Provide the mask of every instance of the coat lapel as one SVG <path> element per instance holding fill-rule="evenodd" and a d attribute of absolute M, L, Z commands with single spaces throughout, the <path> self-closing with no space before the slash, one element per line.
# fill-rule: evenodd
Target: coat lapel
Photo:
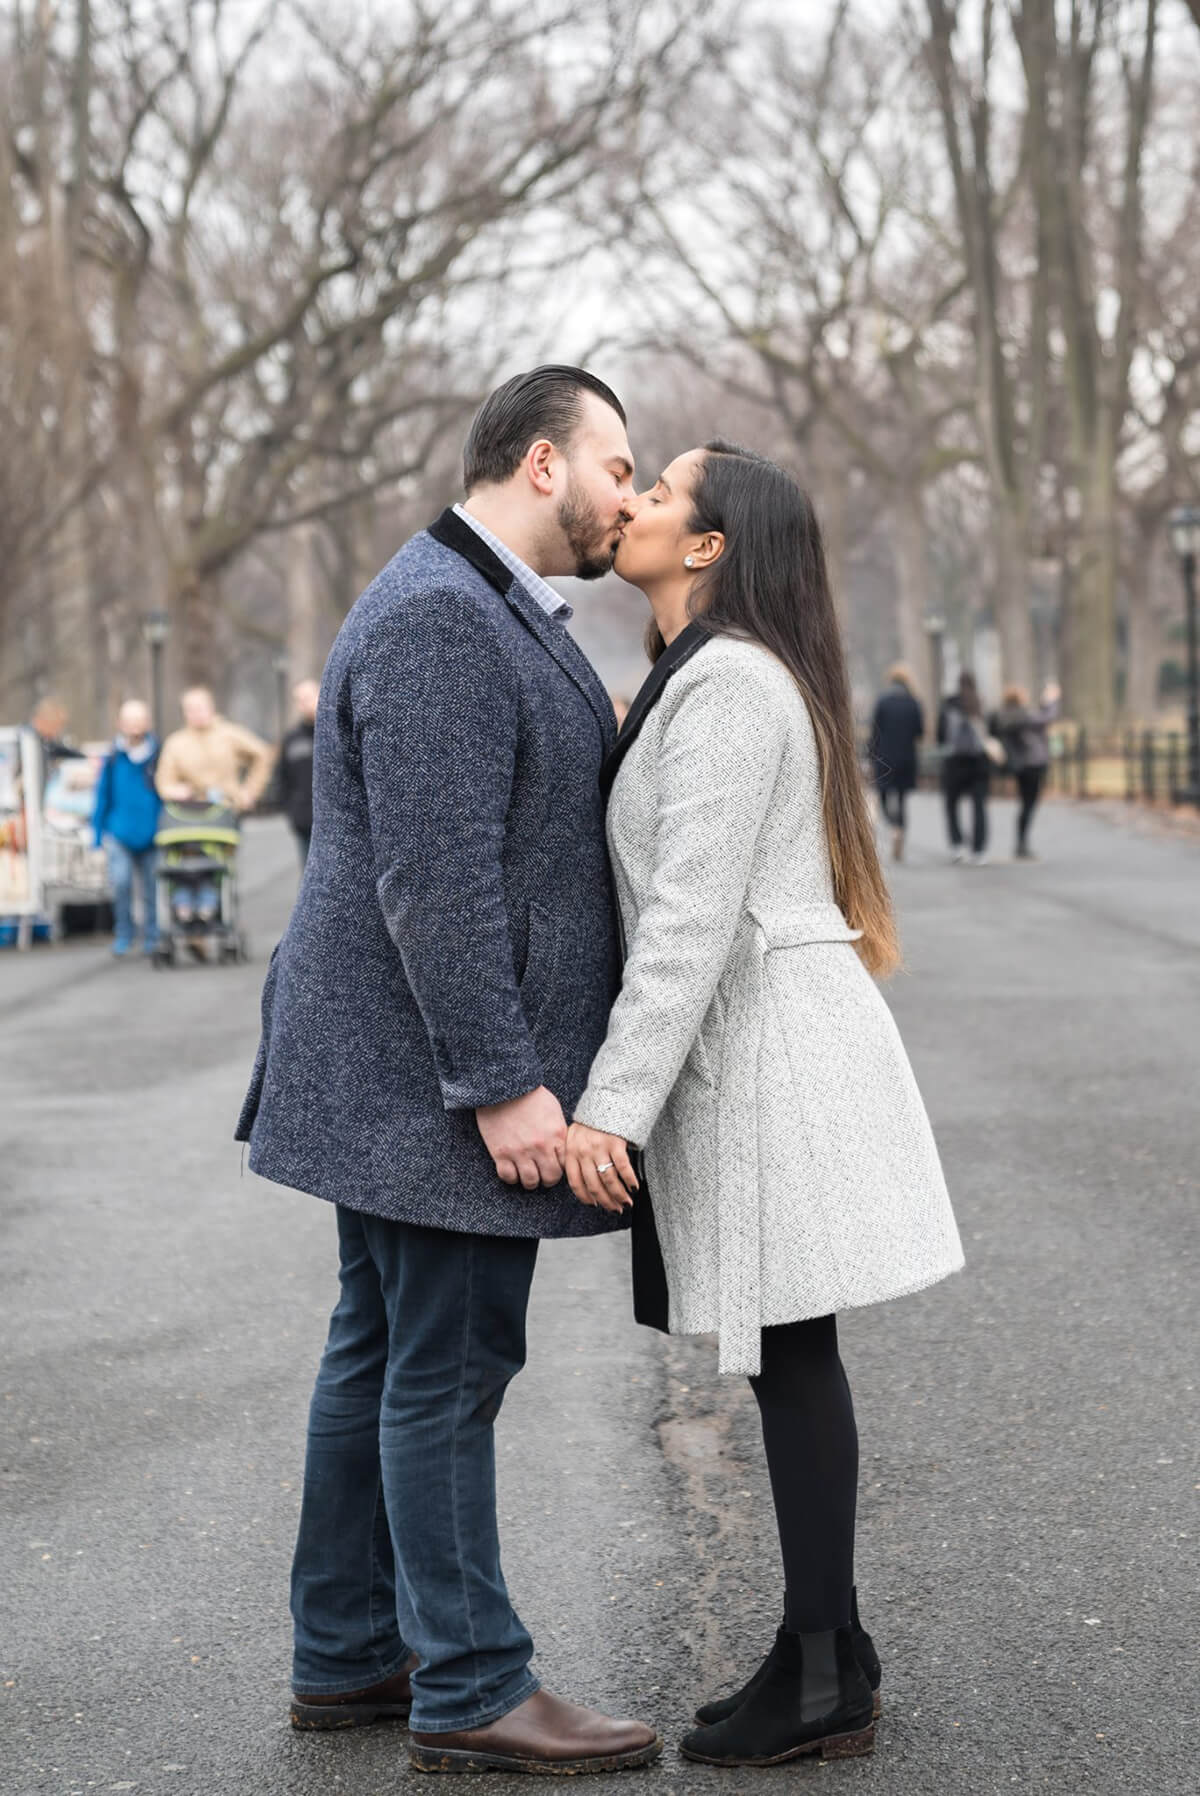
<path fill-rule="evenodd" d="M 614 746 L 605 760 L 600 777 L 601 790 L 607 799 L 620 766 L 673 673 L 710 639 L 709 633 L 700 623 L 689 623 L 663 651 L 633 701 Z"/>
<path fill-rule="evenodd" d="M 610 750 L 616 735 L 615 717 L 610 699 L 593 667 L 564 626 L 548 615 L 512 572 L 453 508 L 448 508 L 428 529 L 429 535 L 464 558 L 484 575 L 587 699 L 599 722 L 605 751 Z"/>
<path fill-rule="evenodd" d="M 514 577 L 506 595 L 508 603 L 576 685 L 593 709 L 601 728 L 604 750 L 609 752 L 616 738 L 616 721 L 611 701 L 596 672 L 565 626 L 548 615 L 519 581 Z"/>

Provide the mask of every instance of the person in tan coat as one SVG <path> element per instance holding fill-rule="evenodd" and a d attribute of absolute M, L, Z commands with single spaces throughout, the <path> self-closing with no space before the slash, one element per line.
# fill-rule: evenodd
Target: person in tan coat
<path fill-rule="evenodd" d="M 212 691 L 198 686 L 184 693 L 181 702 L 185 726 L 167 737 L 160 757 L 156 782 L 160 796 L 166 800 L 204 800 L 217 794 L 239 813 L 252 809 L 265 788 L 275 760 L 270 746 L 252 732 L 217 714 Z"/>
<path fill-rule="evenodd" d="M 224 803 L 240 814 L 251 810 L 267 785 L 275 758 L 270 746 L 252 732 L 218 715 L 211 690 L 198 686 L 182 694 L 183 727 L 167 737 L 159 759 L 155 786 L 165 801 L 204 801 Z M 220 897 L 215 883 L 192 884 L 176 881 L 171 894 L 171 907 L 176 921 L 182 926 L 211 924 L 220 912 Z"/>

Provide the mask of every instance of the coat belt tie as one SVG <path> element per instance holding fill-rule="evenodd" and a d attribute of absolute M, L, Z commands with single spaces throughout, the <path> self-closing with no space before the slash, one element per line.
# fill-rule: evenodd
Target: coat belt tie
<path fill-rule="evenodd" d="M 751 908 L 738 933 L 731 958 L 717 1090 L 717 1143 L 719 1286 L 719 1373 L 756 1375 L 761 1369 L 761 1191 L 759 1157 L 758 1091 L 767 1000 L 766 958 L 773 949 L 823 942 L 853 942 L 863 933 L 850 928 L 837 904 L 806 905 L 793 911 L 759 914 Z"/>

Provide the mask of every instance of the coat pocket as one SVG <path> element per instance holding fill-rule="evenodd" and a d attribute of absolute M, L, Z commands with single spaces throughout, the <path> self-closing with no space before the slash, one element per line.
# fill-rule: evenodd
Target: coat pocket
<path fill-rule="evenodd" d="M 718 1084 L 718 1070 L 720 1066 L 726 1007 L 724 998 L 719 986 L 685 1060 L 685 1066 L 693 1072 L 709 1087 Z"/>
<path fill-rule="evenodd" d="M 540 1018 L 548 1014 L 548 1002 L 558 983 L 560 952 L 559 934 L 550 915 L 535 903 L 530 908 L 525 968 L 519 986 L 521 1005 L 531 1034 L 537 1037 Z"/>
<path fill-rule="evenodd" d="M 856 942 L 864 932 L 850 927 L 837 904 L 829 903 L 789 907 L 751 906 L 748 913 L 762 932 L 768 951 L 823 942 Z"/>
<path fill-rule="evenodd" d="M 249 1085 L 234 1132 L 234 1140 L 248 1141 L 258 1112 L 265 1079 L 271 1024 L 272 999 L 277 973 L 276 963 L 282 944 L 277 944 L 270 957 L 261 1000 L 261 1034 Z"/>

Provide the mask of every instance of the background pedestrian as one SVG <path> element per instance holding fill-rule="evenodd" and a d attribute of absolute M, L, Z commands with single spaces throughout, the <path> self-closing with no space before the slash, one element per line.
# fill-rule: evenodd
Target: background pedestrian
<path fill-rule="evenodd" d="M 897 663 L 889 670 L 885 687 L 877 700 L 873 716 L 870 750 L 874 776 L 884 817 L 891 826 L 893 860 L 903 859 L 906 824 L 906 796 L 917 786 L 918 744 L 924 735 L 925 725 L 923 710 L 915 694 L 913 675 L 903 663 Z"/>
<path fill-rule="evenodd" d="M 30 726 L 39 738 L 41 748 L 43 793 L 61 760 L 82 757 L 82 751 L 67 741 L 68 711 L 60 699 L 47 695 L 35 705 L 30 718 Z"/>
<path fill-rule="evenodd" d="M 1042 792 L 1049 764 L 1048 726 L 1058 716 L 1061 688 L 1053 682 L 1044 686 L 1041 707 L 1032 708 L 1028 692 L 1016 684 L 1005 689 L 1001 706 L 991 719 L 991 730 L 1004 746 L 1008 765 L 1016 780 L 1019 798 L 1015 854 L 1017 859 L 1037 859 L 1028 844 L 1030 826 Z"/>
<path fill-rule="evenodd" d="M 948 697 L 942 707 L 938 724 L 938 741 L 945 749 L 942 777 L 949 837 L 953 860 L 982 864 L 986 858 L 988 835 L 987 807 L 992 759 L 989 749 L 989 737 L 975 678 L 966 670 L 960 676 L 958 691 Z M 959 819 L 959 803 L 964 796 L 970 796 L 973 810 L 971 852 L 967 856 Z"/>
<path fill-rule="evenodd" d="M 270 778 L 274 757 L 269 745 L 252 732 L 217 714 L 213 693 L 206 687 L 194 687 L 181 696 L 184 726 L 167 737 L 161 751 L 157 776 L 158 792 L 164 800 L 221 803 L 241 814 L 252 809 Z M 216 885 L 178 883 L 171 895 L 172 908 L 179 924 L 212 923 L 220 912 L 220 898 Z"/>
<path fill-rule="evenodd" d="M 143 701 L 132 699 L 123 703 L 118 714 L 117 732 L 97 780 L 92 818 L 96 846 L 105 848 L 115 914 L 114 956 L 127 956 L 135 943 L 134 888 L 135 879 L 141 889 L 143 952 L 152 954 L 157 940 L 155 873 L 157 858 L 154 842 L 161 802 L 154 784 L 160 746 L 151 731 L 149 708 Z"/>
<path fill-rule="evenodd" d="M 297 683 L 292 692 L 299 720 L 283 735 L 272 784 L 272 796 L 287 818 L 297 841 L 301 868 L 306 864 L 311 839 L 313 815 L 312 785 L 315 724 L 320 687 L 317 680 L 309 678 Z"/>

